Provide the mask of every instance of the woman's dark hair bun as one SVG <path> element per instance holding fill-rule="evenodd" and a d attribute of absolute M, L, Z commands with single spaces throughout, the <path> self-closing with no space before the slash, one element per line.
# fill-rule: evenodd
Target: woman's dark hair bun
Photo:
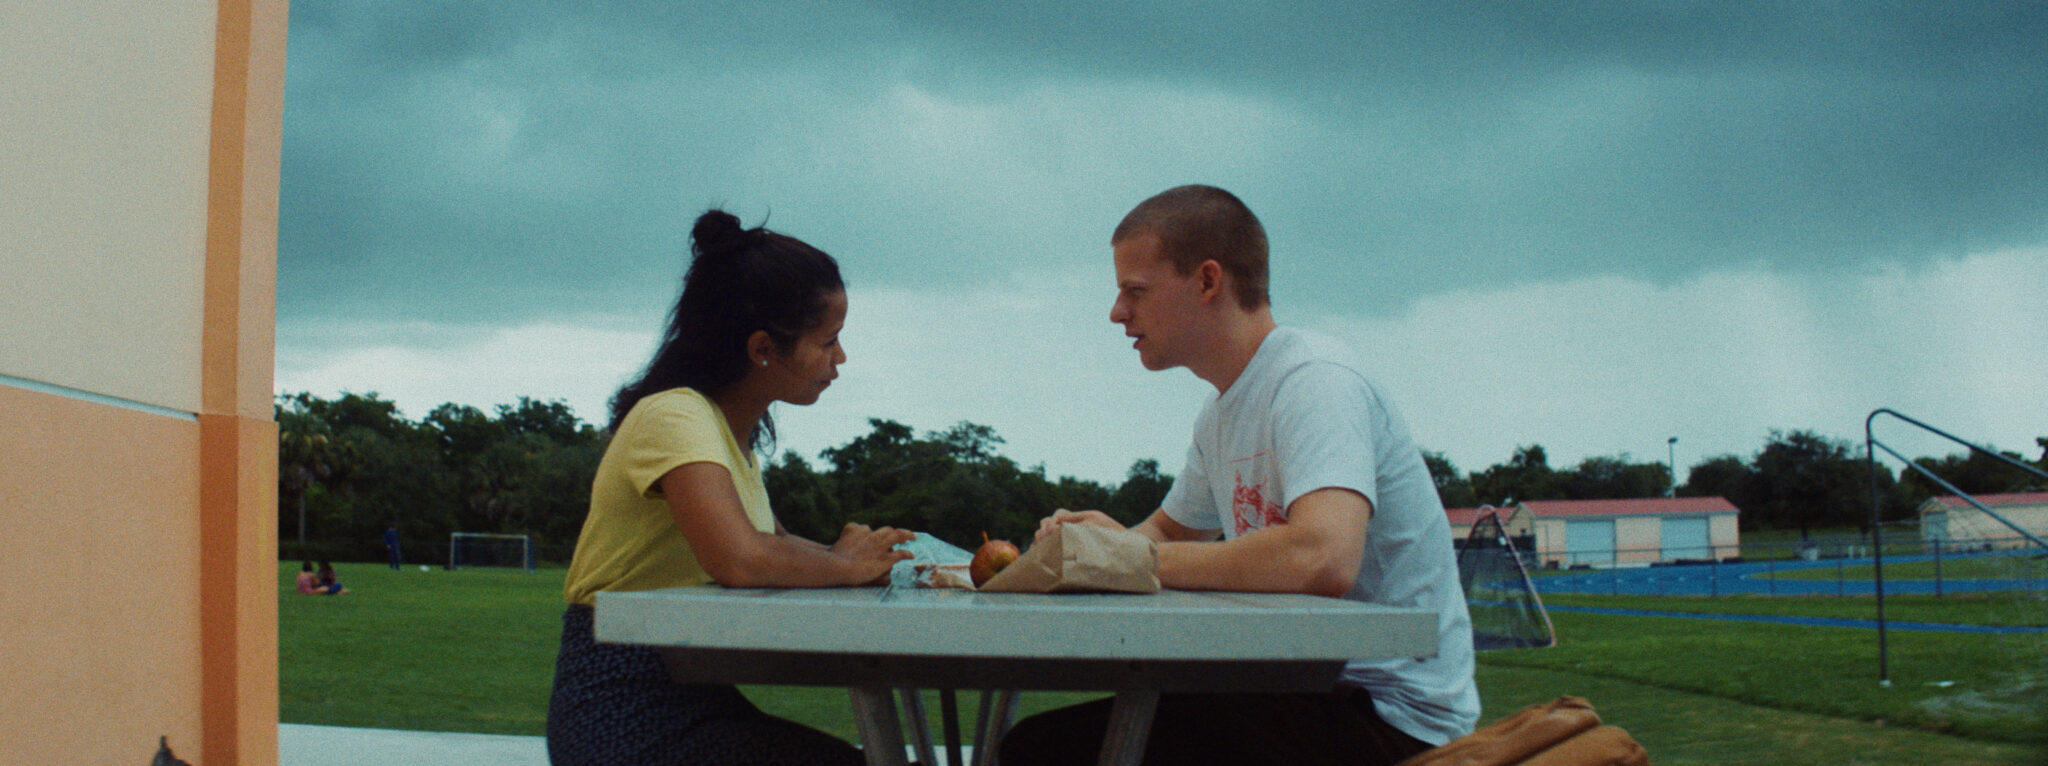
<path fill-rule="evenodd" d="M 823 323 L 831 294 L 845 291 L 836 262 L 827 254 L 795 238 L 761 227 L 745 228 L 736 216 L 715 208 L 703 213 L 690 228 L 692 259 L 658 351 L 638 379 L 619 390 L 612 399 L 610 429 L 615 433 L 642 397 L 682 386 L 715 397 L 756 368 L 748 347 L 755 332 L 764 332 L 785 353 L 803 333 Z M 773 440 L 773 419 L 762 417 L 749 445 L 756 448 Z"/>
<path fill-rule="evenodd" d="M 699 217 L 692 229 L 693 250 L 699 258 L 709 253 L 728 253 L 743 242 L 748 232 L 737 217 L 723 210 L 713 209 Z"/>

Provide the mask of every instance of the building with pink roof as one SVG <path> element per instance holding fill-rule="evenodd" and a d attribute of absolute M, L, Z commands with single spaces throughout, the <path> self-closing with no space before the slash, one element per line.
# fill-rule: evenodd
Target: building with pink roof
<path fill-rule="evenodd" d="M 1931 498 L 1917 508 L 1923 542 L 1934 544 L 1938 542 L 1946 549 L 1967 550 L 1988 550 L 2021 547 L 2031 544 L 2023 535 L 1958 496 L 1948 495 Z M 2048 538 L 2048 491 L 1974 496 L 1977 501 L 2012 523 L 2020 526 L 2038 538 Z"/>
<path fill-rule="evenodd" d="M 1723 497 L 1683 497 L 1597 500 L 1558 500 L 1524 501 L 1500 510 L 1493 507 L 1446 509 L 1455 539 L 1463 540 L 1486 512 L 1495 512 L 1518 547 L 1544 566 L 1646 566 L 1653 563 L 1723 559 L 1740 557 L 1739 510 Z"/>

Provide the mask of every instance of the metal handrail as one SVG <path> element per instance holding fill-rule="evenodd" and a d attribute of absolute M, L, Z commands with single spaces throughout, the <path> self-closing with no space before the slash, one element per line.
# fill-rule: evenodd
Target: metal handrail
<path fill-rule="evenodd" d="M 1871 494 L 1871 528 L 1873 553 L 1874 589 L 1877 607 L 1877 629 L 1879 641 L 1880 686 L 1889 686 L 1886 623 L 1884 611 L 1883 549 L 1880 513 L 1881 493 L 1877 471 L 1876 450 L 1881 449 L 1911 469 L 1993 518 L 2004 524 L 2035 544 L 2048 550 L 2048 542 L 1992 510 L 1973 496 L 1961 490 L 1874 438 L 1873 422 L 1879 415 L 1888 415 L 1966 447 L 1973 452 L 1991 457 L 2047 480 L 2048 473 L 1950 434 L 1940 429 L 1888 408 L 1877 408 L 1866 417 L 1866 459 L 1869 467 Z"/>

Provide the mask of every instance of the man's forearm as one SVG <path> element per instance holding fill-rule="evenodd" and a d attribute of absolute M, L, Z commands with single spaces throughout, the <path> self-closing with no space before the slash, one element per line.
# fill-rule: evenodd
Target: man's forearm
<path fill-rule="evenodd" d="M 1349 586 L 1333 587 L 1331 582 L 1319 582 L 1315 567 L 1303 560 L 1299 550 L 1283 544 L 1276 544 L 1278 535 L 1255 535 L 1224 542 L 1163 542 L 1158 546 L 1159 564 L 1158 575 L 1163 586 L 1183 590 L 1206 590 L 1311 593 L 1321 595 L 1341 595 Z"/>
<path fill-rule="evenodd" d="M 1323 523 L 1328 517 L 1316 518 L 1307 513 L 1298 522 L 1261 529 L 1225 542 L 1162 542 L 1158 548 L 1161 585 L 1177 589 L 1307 593 L 1336 597 L 1348 591 L 1357 575 L 1363 530 Z"/>
<path fill-rule="evenodd" d="M 1153 522 L 1154 517 L 1149 517 L 1130 529 L 1162 544 L 1169 542 L 1169 539 L 1161 528 Z"/>

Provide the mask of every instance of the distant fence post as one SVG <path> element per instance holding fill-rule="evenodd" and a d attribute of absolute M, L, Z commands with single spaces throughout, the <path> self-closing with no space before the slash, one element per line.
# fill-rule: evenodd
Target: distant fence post
<path fill-rule="evenodd" d="M 1935 595 L 1939 598 L 1944 596 L 1943 574 L 1942 570 L 1941 539 L 1936 537 L 1932 542 L 1934 567 Z"/>
<path fill-rule="evenodd" d="M 1718 597 L 1718 577 L 1719 557 L 1717 556 L 1710 556 L 1710 597 L 1714 598 Z"/>

